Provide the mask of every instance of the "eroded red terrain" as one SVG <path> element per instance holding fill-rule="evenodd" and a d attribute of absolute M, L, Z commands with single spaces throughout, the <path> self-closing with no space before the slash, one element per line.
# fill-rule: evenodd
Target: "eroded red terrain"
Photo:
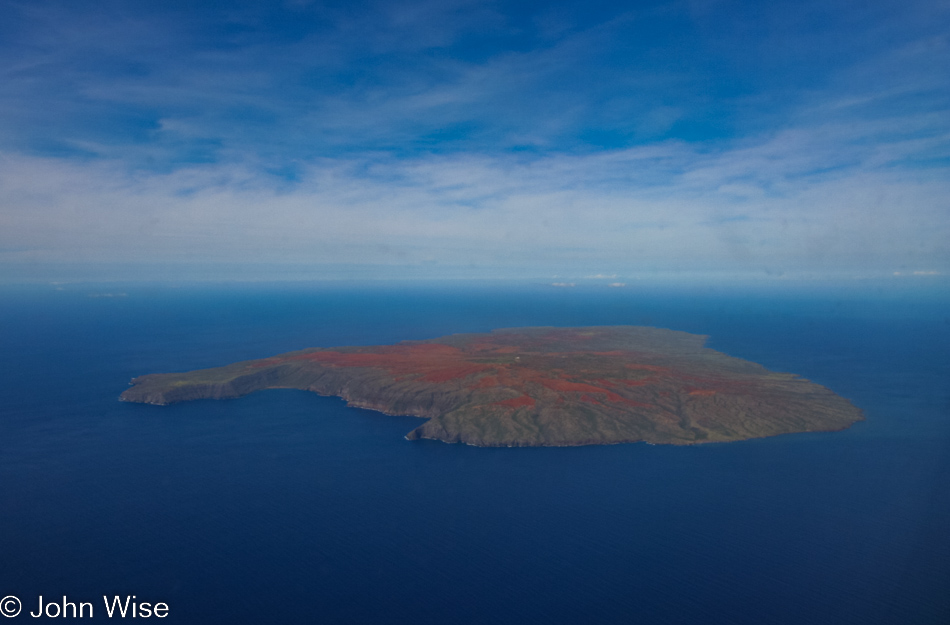
<path fill-rule="evenodd" d="M 669 367 L 630 361 L 652 356 L 632 350 L 613 350 L 551 349 L 555 345 L 576 343 L 580 348 L 591 336 L 572 330 L 550 329 L 547 333 L 532 337 L 518 345 L 482 338 L 458 346 L 433 342 L 409 342 L 386 346 L 351 348 L 347 351 L 325 350 L 266 359 L 252 364 L 254 368 L 272 367 L 281 364 L 306 361 L 337 367 L 369 368 L 382 370 L 397 380 L 413 380 L 430 383 L 456 383 L 469 390 L 508 389 L 520 392 L 518 396 L 491 402 L 492 406 L 513 409 L 535 407 L 540 389 L 552 390 L 560 399 L 594 404 L 644 408 L 656 407 L 654 402 L 642 401 L 646 391 L 674 387 L 691 396 L 711 397 L 720 392 L 740 393 L 745 390 L 741 382 L 692 375 Z M 613 372 L 615 377 L 598 377 L 607 371 Z"/>
<path fill-rule="evenodd" d="M 736 439 L 794 431 L 842 428 L 860 418 L 860 411 L 822 387 L 788 374 L 773 374 L 762 367 L 703 347 L 704 337 L 661 329 L 620 326 L 587 328 L 524 328 L 379 346 L 312 349 L 216 369 L 138 378 L 122 398 L 153 403 L 168 403 L 205 396 L 222 397 L 239 395 L 261 388 L 288 386 L 343 396 L 358 405 L 392 413 L 431 417 L 429 421 L 412 433 L 416 437 L 494 445 L 575 444 L 637 440 L 679 443 Z"/>

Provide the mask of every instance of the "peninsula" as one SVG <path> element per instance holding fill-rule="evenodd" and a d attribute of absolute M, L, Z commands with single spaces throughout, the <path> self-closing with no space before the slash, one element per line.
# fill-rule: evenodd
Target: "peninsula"
<path fill-rule="evenodd" d="M 792 374 L 771 372 L 762 366 L 703 347 L 708 337 L 658 328 L 626 326 L 566 328 L 542 327 L 502 329 L 483 334 L 462 334 L 383 346 L 313 348 L 211 369 L 136 377 L 120 400 L 161 405 L 203 398 L 231 398 L 268 388 L 296 388 L 345 399 L 349 405 L 395 415 L 410 415 L 428 419 L 406 436 L 407 440 L 429 439 L 483 446 L 569 446 L 643 441 L 656 444 L 688 444 L 732 441 L 797 432 L 841 430 L 864 418 L 860 410 L 828 389 Z"/>

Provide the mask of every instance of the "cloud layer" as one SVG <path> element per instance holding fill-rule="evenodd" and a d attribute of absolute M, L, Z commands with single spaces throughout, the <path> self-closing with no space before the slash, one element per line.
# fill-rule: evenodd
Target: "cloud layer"
<path fill-rule="evenodd" d="M 948 4 L 931 2 L 791 3 L 687 2 L 641 4 L 622 10 L 594 3 L 530 6 L 459 1 L 350 4 L 248 2 L 186 10 L 173 3 L 120 3 L 102 12 L 81 3 L 3 3 L 0 39 L 0 266 L 49 262 L 137 262 L 425 265 L 435 268 L 475 266 L 494 276 L 557 272 L 628 274 L 639 271 L 946 271 L 950 261 L 950 104 Z"/>

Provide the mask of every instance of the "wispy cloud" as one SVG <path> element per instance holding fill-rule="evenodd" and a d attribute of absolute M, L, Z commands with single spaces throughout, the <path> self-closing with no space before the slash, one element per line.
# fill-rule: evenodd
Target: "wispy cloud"
<path fill-rule="evenodd" d="M 36 3 L 6 3 L 8 44 L 0 47 L 3 83 L 1 135 L 8 148 L 121 157 L 138 166 L 169 166 L 196 160 L 224 160 L 249 154 L 281 161 L 368 150 L 485 152 L 518 147 L 546 150 L 614 149 L 659 140 L 719 139 L 758 134 L 765 128 L 841 119 L 885 117 L 906 108 L 908 96 L 931 113 L 946 111 L 948 82 L 939 59 L 947 60 L 946 11 L 933 2 L 910 3 L 804 4 L 795 11 L 796 21 L 780 5 L 746 14 L 735 2 L 718 3 L 706 12 L 666 3 L 627 12 L 560 7 L 560 30 L 545 26 L 557 12 L 520 14 L 511 4 L 400 2 L 333 11 L 318 4 L 268 11 L 268 3 L 236 3 L 230 10 L 182 12 L 162 5 L 117 3 L 108 11 L 89 11 L 80 3 Z"/>
<path fill-rule="evenodd" d="M 6 259 L 66 259 L 146 261 L 176 260 L 241 262 L 249 257 L 270 262 L 411 264 L 428 262 L 522 267 L 607 265 L 620 273 L 641 268 L 687 269 L 693 267 L 771 270 L 861 268 L 884 270 L 925 263 L 948 264 L 950 182 L 940 169 L 898 167 L 910 147 L 893 147 L 889 159 L 880 159 L 881 149 L 839 151 L 842 134 L 825 128 L 777 135 L 714 153 L 677 143 L 582 155 L 430 155 L 406 159 L 385 155 L 303 163 L 293 183 L 251 165 L 213 164 L 178 169 L 169 173 L 125 173 L 121 163 L 64 163 L 60 160 L 5 156 L 0 167 L 0 201 L 4 206 L 1 246 L 21 248 L 1 255 Z"/>
<path fill-rule="evenodd" d="M 543 9 L 462 0 L 455 2 L 376 2 L 332 8 L 318 2 L 234 2 L 226 9 L 117 2 L 98 12 L 81 3 L 2 2 L 0 10 L 0 122 L 0 263 L 61 261 L 142 262 L 176 261 L 473 265 L 511 270 L 576 268 L 571 278 L 597 274 L 613 279 L 641 269 L 818 270 L 947 271 L 950 260 L 950 98 L 949 6 L 929 1 L 832 3 L 659 2 L 619 11 L 614 3 L 552 4 Z"/>

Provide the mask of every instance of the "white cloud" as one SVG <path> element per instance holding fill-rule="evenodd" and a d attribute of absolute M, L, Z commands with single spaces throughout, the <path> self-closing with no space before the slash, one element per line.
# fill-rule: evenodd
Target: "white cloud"
<path fill-rule="evenodd" d="M 762 44 L 763 59 L 748 53 L 715 25 L 717 6 L 695 13 L 689 41 L 707 46 L 710 64 L 686 57 L 673 32 L 654 49 L 631 35 L 660 15 L 612 15 L 579 24 L 575 16 L 535 16 L 540 41 L 519 31 L 516 45 L 497 43 L 524 27 L 479 2 L 464 0 L 322 14 L 313 33 L 273 40 L 266 28 L 220 29 L 216 12 L 198 14 L 187 29 L 170 13 L 101 12 L 19 3 L 10 31 L 20 37 L 3 50 L 0 122 L 0 262 L 244 262 L 412 264 L 551 269 L 568 281 L 606 271 L 727 269 L 787 271 L 950 269 L 950 200 L 947 41 L 939 26 L 946 15 L 931 2 L 909 3 L 882 19 L 874 6 L 833 7 L 828 16 L 855 26 L 852 30 L 793 28 L 779 53 L 766 32 L 740 32 L 742 44 Z M 721 138 L 694 141 L 654 139 L 685 119 Z M 89 160 L 29 156 L 48 138 Z M 257 17 L 232 9 L 228 23 L 255 26 Z M 605 144 L 637 146 L 606 150 L 583 136 L 609 134 Z M 744 98 L 724 87 L 732 82 L 756 92 Z M 471 37 L 487 47 L 448 49 Z M 431 139 L 459 127 L 459 138 Z M 816 1 L 804 13 L 826 9 Z"/>
<path fill-rule="evenodd" d="M 917 148 L 898 141 L 885 146 L 841 148 L 857 138 L 836 127 L 784 132 L 713 153 L 677 143 L 583 155 L 553 154 L 545 156 L 433 155 L 404 160 L 378 154 L 301 162 L 298 182 L 292 184 L 264 173 L 256 163 L 201 165 L 166 173 L 127 173 L 120 162 L 71 162 L 6 154 L 0 162 L 0 262 L 48 261 L 143 262 L 177 261 L 474 265 L 509 269 L 608 266 L 623 270 L 662 269 L 675 270 L 720 269 L 756 271 L 874 269 L 913 265 L 947 266 L 950 235 L 950 181 L 941 170 L 900 167 L 893 164 Z"/>

